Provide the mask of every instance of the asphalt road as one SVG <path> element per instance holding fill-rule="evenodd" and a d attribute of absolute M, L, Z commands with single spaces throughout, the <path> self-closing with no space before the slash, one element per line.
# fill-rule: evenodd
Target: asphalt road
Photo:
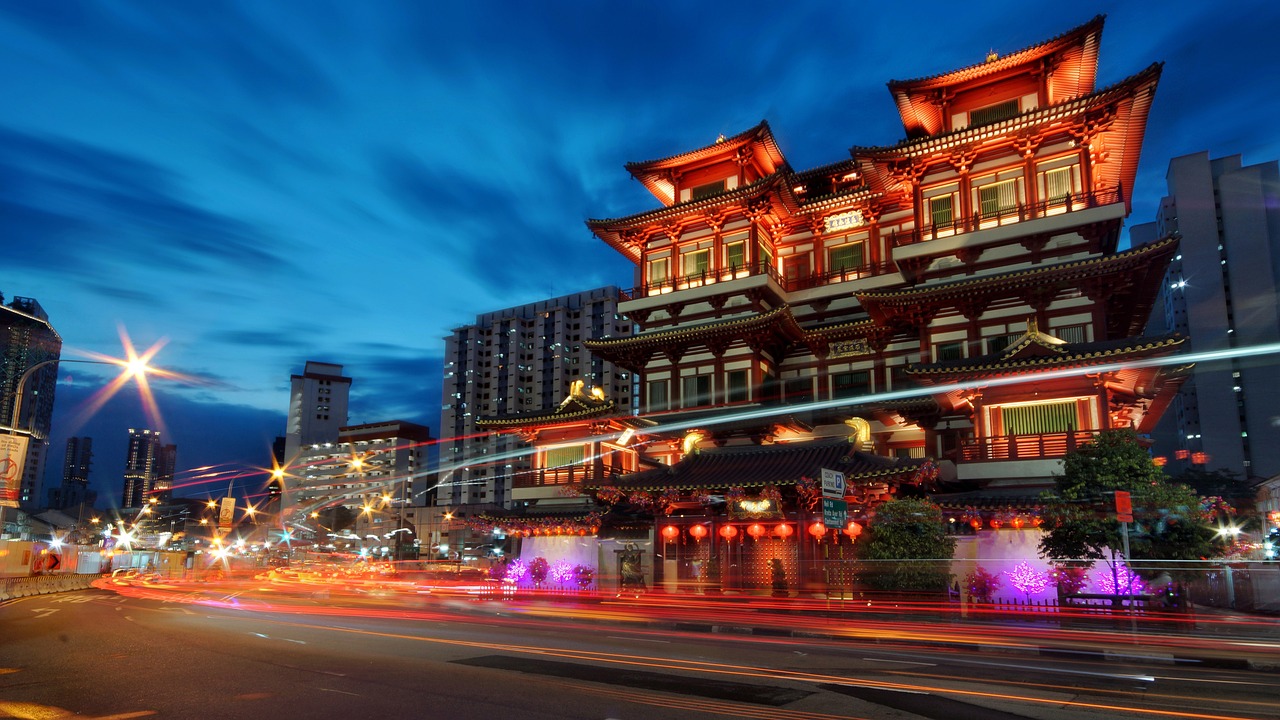
<path fill-rule="evenodd" d="M 0 605 L 0 717 L 29 718 L 459 718 L 647 719 L 652 718 L 929 718 L 940 720 L 1031 718 L 1280 718 L 1280 674 L 1179 663 L 1143 651 L 1122 654 L 1125 639 L 1104 633 L 1089 641 L 1112 648 L 1110 657 L 1082 652 L 1031 653 L 1024 627 L 956 626 L 908 619 L 822 618 L 823 633 L 803 620 L 747 605 L 673 610 L 650 598 L 594 603 L 466 600 L 372 592 L 302 592 L 251 583 L 176 587 L 123 586 L 28 598 Z M 964 642 L 929 643 L 933 639 L 967 638 Z M 1065 645 L 1069 640 L 1055 632 L 1047 636 Z"/>

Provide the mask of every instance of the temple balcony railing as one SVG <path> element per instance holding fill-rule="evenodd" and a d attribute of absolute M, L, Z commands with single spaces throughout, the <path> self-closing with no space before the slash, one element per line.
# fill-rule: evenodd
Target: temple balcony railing
<path fill-rule="evenodd" d="M 791 292 L 895 273 L 898 269 L 893 262 L 863 263 L 865 264 L 820 272 L 811 272 L 791 274 L 783 274 L 772 265 L 762 265 L 727 268 L 722 270 L 711 269 L 693 274 L 645 284 L 626 291 L 620 291 L 620 301 L 626 301 L 656 297 L 681 291 L 752 277 L 767 276 L 786 292 Z"/>
<path fill-rule="evenodd" d="M 950 237 L 1011 224 L 1076 212 L 1123 202 L 1124 198 L 1121 187 L 1086 193 L 1070 194 L 1032 204 L 1019 204 L 994 208 L 967 216 L 958 217 L 949 222 L 926 224 L 914 229 L 895 232 L 889 235 L 891 247 L 901 247 L 927 241 Z"/>
<path fill-rule="evenodd" d="M 587 465 L 568 465 L 555 468 L 540 468 L 516 473 L 512 479 L 512 488 L 531 488 L 566 485 L 588 481 L 595 481 L 614 478 L 627 472 L 621 467 L 609 465 L 598 467 Z"/>
<path fill-rule="evenodd" d="M 978 462 L 1028 460 L 1051 458 L 1060 458 L 1092 441 L 1098 430 L 1079 430 L 1066 432 L 996 436 L 963 439 L 960 444 L 959 462 Z"/>

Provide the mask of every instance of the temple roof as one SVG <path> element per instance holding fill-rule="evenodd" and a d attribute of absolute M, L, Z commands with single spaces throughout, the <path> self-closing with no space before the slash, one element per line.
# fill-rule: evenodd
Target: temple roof
<path fill-rule="evenodd" d="M 583 381 L 578 380 L 571 387 L 570 393 L 555 410 L 532 413 L 520 413 L 501 416 L 482 417 L 476 420 L 477 428 L 490 430 L 513 429 L 534 426 L 551 426 L 609 417 L 622 425 L 630 427 L 646 427 L 652 423 L 625 415 L 614 401 L 604 398 L 603 393 L 594 388 L 589 392 L 582 391 Z"/>
<path fill-rule="evenodd" d="M 953 91 L 956 86 L 985 84 L 1001 77 L 1040 70 L 1044 60 L 1057 55 L 1048 74 L 1049 105 L 1092 92 L 1096 76 L 1097 58 L 1105 16 L 1099 14 L 1086 23 L 1036 45 L 960 69 L 911 80 L 892 80 L 887 85 L 898 106 L 908 136 L 931 135 L 938 133 L 945 124 L 937 101 L 940 91 Z"/>
<path fill-rule="evenodd" d="M 1079 289 L 1091 282 L 1095 285 L 1083 289 L 1105 295 L 1108 301 L 1108 330 L 1112 336 L 1132 336 L 1142 331 L 1168 260 L 1177 249 L 1179 239 L 1174 235 L 1161 240 L 1114 254 L 1034 267 L 1007 273 L 974 277 L 958 281 L 891 290 L 857 292 L 855 296 L 873 320 L 882 323 L 919 317 L 923 308 L 945 306 L 973 306 L 997 297 L 1032 295 L 1049 297 L 1065 289 Z"/>
<path fill-rule="evenodd" d="M 991 377 L 1010 374 L 1020 374 L 1030 370 L 1046 370 L 1116 363 L 1131 359 L 1165 355 L 1176 351 L 1186 340 L 1177 334 L 1148 338 L 1130 338 L 1088 343 L 1067 343 L 1033 329 L 1001 352 L 973 358 L 912 365 L 907 368 L 907 373 L 923 381 L 952 380 L 970 376 Z"/>
<path fill-rule="evenodd" d="M 633 370 L 639 370 L 653 353 L 668 347 L 691 346 L 719 341 L 727 343 L 755 334 L 760 334 L 785 340 L 798 340 L 803 334 L 787 304 L 762 313 L 743 315 L 695 325 L 661 330 L 618 338 L 606 338 L 582 341 L 584 346 L 597 356 Z"/>
<path fill-rule="evenodd" d="M 714 143 L 694 150 L 655 160 L 627 163 L 624 167 L 666 205 L 675 204 L 675 184 L 671 181 L 670 170 L 685 168 L 692 165 L 701 165 L 713 160 L 736 157 L 741 153 L 748 153 L 761 169 L 763 175 L 769 175 L 786 166 L 786 162 L 766 120 L 733 137 L 719 139 Z"/>
<path fill-rule="evenodd" d="M 657 491 L 671 488 L 681 490 L 723 490 L 733 487 L 791 486 L 796 484 L 800 477 L 818 478 L 824 468 L 844 472 L 848 484 L 872 482 L 909 482 L 930 463 L 924 459 L 891 458 L 855 451 L 848 439 L 840 439 L 764 445 L 745 445 L 702 449 L 673 465 L 621 476 L 592 487 L 611 486 L 624 491 Z"/>
<path fill-rule="evenodd" d="M 1065 132 L 1078 125 L 1087 132 L 1105 136 L 1106 151 L 1112 160 L 1098 164 L 1094 190 L 1119 187 L 1124 189 L 1127 203 L 1131 194 L 1149 112 L 1163 64 L 1154 63 L 1141 71 L 1112 85 L 1087 95 L 1034 109 L 1003 121 L 959 129 L 946 133 L 906 139 L 893 146 L 853 146 L 850 151 L 860 162 L 859 167 L 873 190 L 890 192 L 892 180 L 886 164 L 896 160 L 922 159 L 946 162 L 950 153 L 958 148 L 972 147 L 991 142 L 1001 142 L 1038 127 L 1060 125 Z M 1091 137 L 1080 141 L 1091 142 L 1095 139 Z"/>

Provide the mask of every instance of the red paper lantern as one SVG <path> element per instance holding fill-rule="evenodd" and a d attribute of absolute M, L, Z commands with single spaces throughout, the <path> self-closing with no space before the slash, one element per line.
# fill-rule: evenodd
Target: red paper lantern
<path fill-rule="evenodd" d="M 1002 526 L 1002 521 L 997 518 L 992 518 L 989 522 L 990 527 L 994 529 L 998 529 Z"/>
<path fill-rule="evenodd" d="M 861 525 L 855 521 L 850 521 L 843 532 L 852 539 L 856 539 L 861 534 L 863 529 Z"/>
<path fill-rule="evenodd" d="M 1187 460 L 1190 456 L 1190 451 L 1185 449 L 1179 449 L 1175 451 L 1175 457 L 1180 460 Z"/>
<path fill-rule="evenodd" d="M 1033 527 L 1039 527 L 1043 524 L 1043 519 L 1037 516 L 1033 516 L 1031 520 Z"/>
<path fill-rule="evenodd" d="M 819 521 L 811 524 L 808 528 L 809 534 L 815 538 L 820 539 L 827 533 L 827 527 L 823 522 Z"/>
<path fill-rule="evenodd" d="M 729 525 L 725 525 L 720 528 L 719 533 L 721 537 L 727 540 L 731 540 L 738 535 L 738 530 L 735 526 Z"/>
<path fill-rule="evenodd" d="M 981 519 L 975 518 L 969 521 L 970 526 L 975 530 L 979 530 L 982 526 Z"/>
<path fill-rule="evenodd" d="M 774 534 L 781 538 L 785 539 L 789 537 L 794 533 L 794 529 L 788 524 L 783 523 L 776 526 L 774 530 Z"/>
<path fill-rule="evenodd" d="M 1011 525 L 1016 529 L 1020 529 L 1023 527 L 1025 520 L 1020 516 L 1015 516 L 1011 521 Z"/>
<path fill-rule="evenodd" d="M 708 532 L 705 526 L 698 524 L 690 527 L 689 530 L 689 534 L 698 542 L 706 536 Z"/>
<path fill-rule="evenodd" d="M 747 528 L 747 532 L 752 538 L 757 540 L 761 537 L 767 534 L 767 529 L 762 525 L 758 523 L 753 523 Z"/>
<path fill-rule="evenodd" d="M 1193 464 L 1204 465 L 1208 463 L 1210 459 L 1209 454 L 1204 452 L 1196 452 L 1191 455 L 1191 457 Z"/>
<path fill-rule="evenodd" d="M 1165 456 L 1157 456 L 1152 459 L 1153 464 L 1158 467 L 1162 467 L 1166 465 L 1168 461 Z"/>
<path fill-rule="evenodd" d="M 662 535 L 668 542 L 673 541 L 679 536 L 680 530 L 673 525 L 668 525 L 663 528 L 661 532 Z"/>

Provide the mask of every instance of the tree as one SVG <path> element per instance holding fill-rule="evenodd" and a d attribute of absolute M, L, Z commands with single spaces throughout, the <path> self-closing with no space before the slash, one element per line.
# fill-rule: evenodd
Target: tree
<path fill-rule="evenodd" d="M 865 561 L 869 571 L 864 576 L 868 585 L 875 589 L 884 590 L 941 592 L 947 590 L 950 580 L 949 568 L 956 541 L 945 533 L 941 508 L 925 499 L 903 498 L 880 504 L 859 546 L 861 559 Z"/>
<path fill-rule="evenodd" d="M 1062 563 L 1090 567 L 1098 560 L 1106 560 L 1115 575 L 1118 555 L 1123 546 L 1121 523 L 1115 517 L 1114 492 L 1131 492 L 1135 523 L 1130 524 L 1130 554 L 1134 559 L 1187 561 L 1201 559 L 1214 553 L 1213 532 L 1205 523 L 1197 495 L 1188 487 L 1169 482 L 1160 468 L 1154 465 L 1132 429 L 1100 432 L 1093 442 L 1064 457 L 1064 473 L 1055 479 L 1056 489 L 1044 496 L 1044 533 L 1039 546 L 1041 556 Z M 1148 570 L 1170 570 L 1148 566 Z"/>

